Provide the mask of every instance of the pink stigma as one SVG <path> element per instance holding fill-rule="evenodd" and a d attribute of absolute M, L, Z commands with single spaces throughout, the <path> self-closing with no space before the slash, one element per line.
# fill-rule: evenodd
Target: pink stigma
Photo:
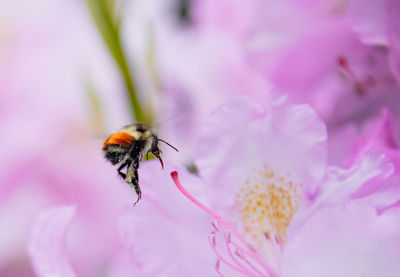
<path fill-rule="evenodd" d="M 180 182 L 177 171 L 173 171 L 172 173 L 171 171 L 171 176 L 175 184 L 182 194 L 188 198 L 188 199 L 207 213 L 216 219 L 217 219 L 217 221 L 222 223 L 225 224 L 224 220 L 219 216 L 212 211 L 204 205 L 201 203 L 186 191 L 180 183 Z"/>

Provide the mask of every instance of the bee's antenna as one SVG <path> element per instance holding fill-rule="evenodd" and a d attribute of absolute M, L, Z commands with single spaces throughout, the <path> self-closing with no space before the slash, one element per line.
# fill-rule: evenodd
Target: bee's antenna
<path fill-rule="evenodd" d="M 172 148 L 176 151 L 179 152 L 179 150 L 178 149 L 167 142 L 163 140 L 158 138 L 158 142 L 159 141 L 163 142 Z"/>

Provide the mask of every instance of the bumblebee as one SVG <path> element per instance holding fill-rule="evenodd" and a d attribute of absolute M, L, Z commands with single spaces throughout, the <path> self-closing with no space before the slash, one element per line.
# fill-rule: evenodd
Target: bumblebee
<path fill-rule="evenodd" d="M 141 199 L 142 194 L 139 183 L 138 169 L 144 155 L 151 153 L 160 161 L 162 169 L 165 168 L 161 156 L 161 152 L 159 148 L 159 142 L 163 142 L 175 150 L 178 151 L 175 147 L 158 137 L 149 125 L 142 123 L 133 123 L 135 124 L 128 125 L 124 127 L 117 132 L 110 135 L 105 141 L 103 145 L 103 152 L 106 159 L 112 163 L 112 165 L 119 165 L 118 172 L 121 177 L 130 185 L 134 187 L 137 195 L 137 199 L 134 205 Z M 125 172 L 122 171 L 126 168 Z"/>

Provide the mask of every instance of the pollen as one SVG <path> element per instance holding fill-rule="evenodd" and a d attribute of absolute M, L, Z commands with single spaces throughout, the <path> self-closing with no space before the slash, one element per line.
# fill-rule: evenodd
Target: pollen
<path fill-rule="evenodd" d="M 301 185 L 288 174 L 283 174 L 264 165 L 261 169 L 255 170 L 251 176 L 246 181 L 236 196 L 235 208 L 239 216 L 239 224 L 249 238 L 252 238 L 256 244 L 261 241 L 265 240 L 265 234 L 278 234 L 284 243 L 286 235 L 286 231 L 291 221 L 293 216 L 297 210 L 301 199 Z"/>

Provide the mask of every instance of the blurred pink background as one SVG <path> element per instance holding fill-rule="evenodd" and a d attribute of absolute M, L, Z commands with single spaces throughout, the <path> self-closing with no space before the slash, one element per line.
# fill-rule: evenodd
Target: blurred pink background
<path fill-rule="evenodd" d="M 0 276 L 217 276 L 214 269 L 215 258 L 207 239 L 212 218 L 193 205 L 178 192 L 169 176 L 170 171 L 179 170 L 195 195 L 219 211 L 213 200 L 228 201 L 231 187 L 221 182 L 252 162 L 232 166 L 224 162 L 238 160 L 242 140 L 222 160 L 218 160 L 225 146 L 236 143 L 237 135 L 224 123 L 241 121 L 242 109 L 235 106 L 230 117 L 219 120 L 222 105 L 232 99 L 250 99 L 269 115 L 280 100 L 288 96 L 291 104 L 308 104 L 313 112 L 305 118 L 318 122 L 307 130 L 294 130 L 297 125 L 289 120 L 288 136 L 309 138 L 310 129 L 326 130 L 326 161 L 307 152 L 299 161 L 311 175 L 326 174 L 320 167 L 337 166 L 344 170 L 360 165 L 365 157 L 375 151 L 383 154 L 394 169 L 390 176 L 380 159 L 375 159 L 380 171 L 375 176 L 386 180 L 371 186 L 376 189 L 386 182 L 391 183 L 398 196 L 400 156 L 400 5 L 398 1 L 320 0 L 285 1 L 195 0 L 86 0 L 36 1 L 18 0 L 1 3 L 0 16 Z M 145 198 L 136 209 L 132 207 L 136 194 L 104 159 L 101 149 L 104 139 L 123 126 L 138 121 L 144 121 L 154 126 L 160 137 L 177 147 L 180 153 L 164 148 L 163 156 L 167 165 L 163 172 L 154 161 L 145 162 L 139 172 Z M 257 140 L 245 150 L 271 143 L 271 137 L 262 135 L 263 141 Z M 222 187 L 201 191 L 208 178 Z M 323 178 L 309 178 L 313 194 Z M 245 134 L 253 121 L 243 120 L 242 130 Z M 200 177 L 186 171 L 200 166 Z M 295 150 L 304 144 L 290 139 Z M 399 203 L 396 195 L 385 207 Z M 219 137 L 228 139 L 218 149 Z M 371 195 L 366 189 L 352 192 Z M 47 233 L 49 239 L 42 242 L 40 236 Z M 280 276 L 292 276 L 290 272 L 283 270 Z M 278 111 L 279 122 L 287 122 Z M 292 172 L 303 172 L 295 165 Z M 60 269 L 65 270 L 59 275 L 52 275 Z"/>

